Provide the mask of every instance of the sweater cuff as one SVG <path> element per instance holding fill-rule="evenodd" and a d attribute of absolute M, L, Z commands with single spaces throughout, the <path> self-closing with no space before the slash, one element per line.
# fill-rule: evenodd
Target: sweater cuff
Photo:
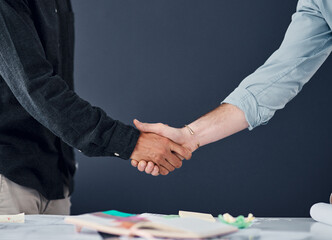
<path fill-rule="evenodd" d="M 113 156 L 128 160 L 132 154 L 137 142 L 140 135 L 140 131 L 131 126 L 127 125 L 124 124 L 116 120 L 117 124 L 117 125 L 112 136 L 112 137 L 106 150 L 108 152 Z"/>

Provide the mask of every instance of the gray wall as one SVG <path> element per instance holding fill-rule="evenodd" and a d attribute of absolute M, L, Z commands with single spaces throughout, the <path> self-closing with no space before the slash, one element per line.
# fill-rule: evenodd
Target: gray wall
<path fill-rule="evenodd" d="M 163 122 L 173 126 L 180 127 L 214 108 L 239 84 L 242 79 L 259 67 L 280 44 L 296 6 L 296 0 L 228 0 L 73 0 L 73 6 L 76 16 L 76 63 L 75 75 L 76 91 L 81 97 L 102 108 L 112 117 L 128 124 L 135 118 L 150 122 Z M 76 151 L 76 156 L 80 165 L 76 178 L 76 190 L 73 196 L 72 214 L 102 210 L 113 209 L 136 213 L 145 212 L 176 213 L 179 209 L 215 213 L 229 212 L 235 215 L 253 213 L 258 216 L 308 216 L 310 206 L 317 201 L 326 201 L 332 191 L 331 126 L 331 61 L 330 57 L 300 94 L 272 119 L 268 125 L 260 127 L 250 132 L 247 130 L 223 140 L 199 149 L 190 161 L 185 162 L 182 168 L 165 177 L 154 177 L 140 173 L 130 166 L 130 162 L 115 158 L 89 158 Z"/>

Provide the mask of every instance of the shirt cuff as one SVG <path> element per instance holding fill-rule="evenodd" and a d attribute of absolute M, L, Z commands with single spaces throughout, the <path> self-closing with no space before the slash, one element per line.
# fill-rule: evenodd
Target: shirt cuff
<path fill-rule="evenodd" d="M 116 121 L 116 126 L 114 132 L 107 148 L 106 151 L 110 153 L 114 156 L 127 160 L 129 159 L 135 147 L 137 142 L 140 135 L 140 131 L 131 126 L 127 125 L 124 124 L 118 121 Z"/>
<path fill-rule="evenodd" d="M 259 120 L 258 105 L 256 99 L 251 92 L 244 88 L 237 87 L 223 102 L 222 100 L 221 104 L 226 103 L 231 104 L 237 107 L 243 111 L 244 113 L 249 126 L 248 129 L 251 130 L 259 125 Z"/>

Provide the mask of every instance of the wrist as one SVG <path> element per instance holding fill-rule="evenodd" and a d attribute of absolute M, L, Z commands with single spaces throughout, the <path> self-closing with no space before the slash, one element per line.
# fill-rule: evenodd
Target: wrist
<path fill-rule="evenodd" d="M 193 152 L 199 148 L 200 146 L 199 142 L 197 138 L 197 136 L 193 130 L 192 130 L 190 126 L 186 125 L 181 129 L 181 130 L 183 134 L 184 135 L 186 140 L 184 146 L 188 148 L 191 152 Z"/>

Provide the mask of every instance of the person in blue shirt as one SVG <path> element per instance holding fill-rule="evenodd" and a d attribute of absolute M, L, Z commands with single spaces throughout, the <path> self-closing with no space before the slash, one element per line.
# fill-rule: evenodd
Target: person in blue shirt
<path fill-rule="evenodd" d="M 327 58 L 332 50 L 332 0 L 299 0 L 296 11 L 293 15 L 284 39 L 279 49 L 273 53 L 267 61 L 253 73 L 243 80 L 237 88 L 222 102 L 220 106 L 193 122 L 180 129 L 170 127 L 161 123 L 153 124 L 142 123 L 136 120 L 134 122 L 137 128 L 142 131 L 149 132 L 153 132 L 171 139 L 176 142 L 186 147 L 193 152 L 199 147 L 221 139 L 247 128 L 251 130 L 260 125 L 265 124 L 271 119 L 277 110 L 281 109 L 300 92 L 305 83 L 307 83 Z M 139 163 L 133 159 L 132 165 L 142 171 L 155 176 L 159 174 L 159 167 L 151 162 L 141 161 Z"/>

